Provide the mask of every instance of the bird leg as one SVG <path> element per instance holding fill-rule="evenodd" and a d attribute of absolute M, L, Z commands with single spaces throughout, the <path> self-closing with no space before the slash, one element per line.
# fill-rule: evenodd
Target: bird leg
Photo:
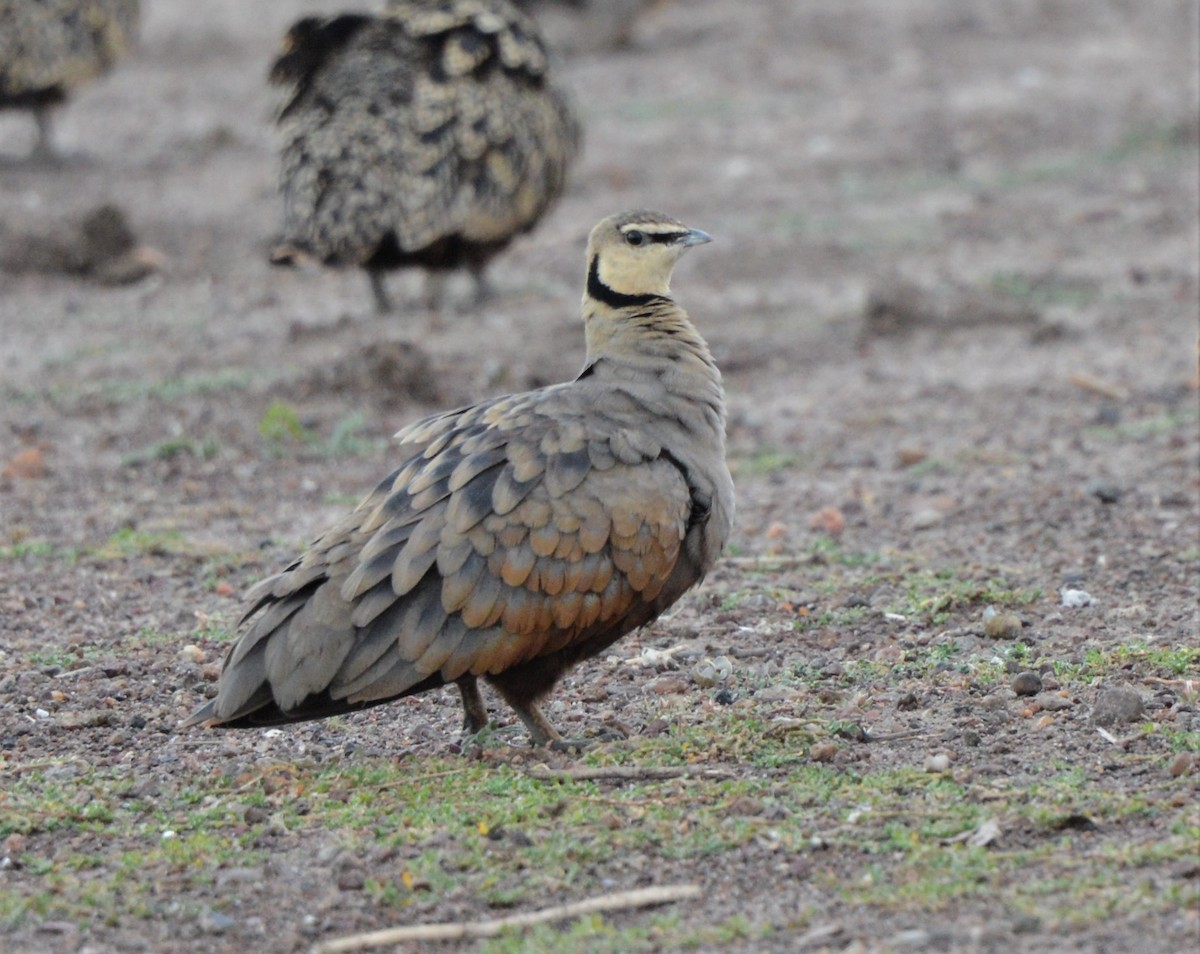
<path fill-rule="evenodd" d="M 535 703 L 528 701 L 518 704 L 506 699 L 522 720 L 530 734 L 534 747 L 540 747 L 544 746 L 556 749 L 568 743 L 550 723 Z"/>
<path fill-rule="evenodd" d="M 51 163 L 57 162 L 60 158 L 53 145 L 53 135 L 52 106 L 42 105 L 34 109 L 34 116 L 37 127 L 37 140 L 30 157 L 40 162 Z"/>
<path fill-rule="evenodd" d="M 392 301 L 387 291 L 384 271 L 377 269 L 369 269 L 368 274 L 377 314 L 389 314 L 394 310 Z"/>
<path fill-rule="evenodd" d="M 464 713 L 463 731 L 465 735 L 475 735 L 484 729 L 489 721 L 487 709 L 482 699 L 476 678 L 472 675 L 468 674 L 459 678 L 456 682 L 460 692 Z"/>
<path fill-rule="evenodd" d="M 426 310 L 436 316 L 440 316 L 444 303 L 447 273 L 440 270 L 432 270 L 425 273 L 422 303 Z"/>
<path fill-rule="evenodd" d="M 565 738 L 555 729 L 542 712 L 539 706 L 531 699 L 508 691 L 494 680 L 490 680 L 525 725 L 530 735 L 534 747 L 545 747 L 555 751 L 568 752 L 580 752 L 602 741 L 611 741 L 624 737 L 607 729 L 602 731 L 594 738 Z"/>
<path fill-rule="evenodd" d="M 475 290 L 474 298 L 472 303 L 475 308 L 484 304 L 494 296 L 495 290 L 487 275 L 486 262 L 472 262 L 468 267 L 474 282 Z"/>

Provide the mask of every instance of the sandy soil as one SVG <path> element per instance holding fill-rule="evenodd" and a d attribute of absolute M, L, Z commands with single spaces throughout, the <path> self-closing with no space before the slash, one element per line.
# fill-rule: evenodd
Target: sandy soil
<path fill-rule="evenodd" d="M 1100 682 L 1069 692 L 1069 709 L 1025 712 L 1009 692 L 1002 726 L 988 721 L 980 692 L 941 673 L 906 683 L 856 680 L 854 662 L 897 663 L 934 645 L 974 660 L 1004 652 L 983 630 L 986 598 L 962 596 L 911 614 L 892 612 L 910 579 L 1036 592 L 1016 609 L 1042 675 L 1132 645 L 1200 651 L 1197 612 L 1200 429 L 1197 424 L 1197 4 L 1015 0 L 673 2 L 644 19 L 631 50 L 574 56 L 562 68 L 585 116 L 586 148 L 569 193 L 542 225 L 495 263 L 499 297 L 480 312 L 376 318 L 361 274 L 271 270 L 265 255 L 278 220 L 265 67 L 286 25 L 321 3 L 212 1 L 149 0 L 140 52 L 108 78 L 82 92 L 60 117 L 59 142 L 81 158 L 55 170 L 21 161 L 34 133 L 26 116 L 0 115 L 0 253 L 17 260 L 30 235 L 62 232 L 97 204 L 115 202 L 163 263 L 157 274 L 118 287 L 45 271 L 0 270 L 0 789 L 48 765 L 126 771 L 171 793 L 191 775 L 263 756 L 261 736 L 176 733 L 173 727 L 202 697 L 245 588 L 335 518 L 389 467 L 384 437 L 437 407 L 573 376 L 583 356 L 577 317 L 583 238 L 597 218 L 625 207 L 657 206 L 716 237 L 682 263 L 674 284 L 726 373 L 739 516 L 729 558 L 677 613 L 566 680 L 550 712 L 560 722 L 598 720 L 597 686 L 621 692 L 623 721 L 637 731 L 654 724 L 666 697 L 620 660 L 681 644 L 732 658 L 740 695 L 764 660 L 843 680 L 830 718 L 858 699 L 856 720 L 896 740 L 843 751 L 855 764 L 921 766 L 944 738 L 955 770 L 1029 787 L 1053 764 L 1077 769 L 1090 785 L 1126 788 L 1151 807 L 1105 824 L 1097 845 L 1148 844 L 1196 827 L 1196 767 L 1175 757 L 1197 745 L 1196 672 L 1130 668 L 1103 674 L 1138 691 L 1147 713 L 1103 737 L 1091 722 Z M 775 933 L 731 946 L 790 951 L 804 933 L 788 912 L 813 906 L 843 930 L 805 949 L 903 950 L 917 929 L 947 950 L 1178 951 L 1197 938 L 1196 867 L 1146 861 L 1128 875 L 1165 900 L 1083 923 L 1049 914 L 1025 923 L 987 896 L 947 910 L 858 906 L 806 878 L 802 852 L 791 872 L 735 855 L 663 862 L 664 877 L 700 880 L 713 900 L 688 916 L 714 924 L 736 912 Z M 0 948 L 14 951 L 297 950 L 323 874 L 325 833 L 290 834 L 258 916 L 217 930 L 192 913 L 220 900 L 223 882 L 188 888 L 180 906 L 83 925 L 32 909 L 12 918 Z M 318 727 L 291 729 L 271 758 L 347 744 L 381 756 L 443 756 L 456 738 L 456 700 L 438 695 L 351 719 L 335 739 Z M 90 834 L 32 830 L 5 846 L 0 892 L 32 898 L 55 852 L 88 850 Z M 397 914 L 359 898 L 315 921 L 319 937 L 389 924 Z M 311 443 L 269 442 L 259 428 L 275 401 L 295 409 Z M 421 912 L 425 919 L 490 916 L 462 900 Z M 858 879 L 866 862 L 834 847 L 827 869 Z M 1061 587 L 1088 591 L 1092 606 L 1061 606 Z M 415 275 L 395 283 L 415 303 Z M 1172 731 L 1137 735 L 1147 719 Z M 694 705 L 712 694 L 688 685 Z"/>

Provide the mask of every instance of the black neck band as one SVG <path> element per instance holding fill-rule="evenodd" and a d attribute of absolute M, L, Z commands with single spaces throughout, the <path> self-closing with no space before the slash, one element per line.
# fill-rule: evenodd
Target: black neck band
<path fill-rule="evenodd" d="M 598 267 L 598 256 L 594 256 L 591 262 L 587 279 L 587 294 L 592 298 L 614 308 L 621 308 L 645 306 L 654 302 L 664 300 L 662 296 L 654 294 L 645 294 L 635 295 L 620 293 L 603 283 L 599 276 Z"/>

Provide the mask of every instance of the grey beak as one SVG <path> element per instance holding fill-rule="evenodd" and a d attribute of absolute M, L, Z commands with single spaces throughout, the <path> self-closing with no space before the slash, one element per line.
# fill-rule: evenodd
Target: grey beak
<path fill-rule="evenodd" d="M 678 240 L 678 243 L 686 247 L 708 243 L 712 241 L 712 237 L 707 233 L 698 229 L 689 229 L 683 237 Z"/>

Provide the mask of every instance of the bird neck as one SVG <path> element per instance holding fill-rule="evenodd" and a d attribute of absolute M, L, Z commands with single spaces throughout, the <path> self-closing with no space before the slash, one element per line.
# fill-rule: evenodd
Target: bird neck
<path fill-rule="evenodd" d="M 723 441 L 725 413 L 721 375 L 704 340 L 684 310 L 665 294 L 638 295 L 615 293 L 595 295 L 590 288 L 583 301 L 587 355 L 582 377 L 633 392 L 650 392 L 643 395 L 653 400 L 679 401 L 694 407 L 697 413 L 680 414 L 688 420 L 687 431 L 710 431 L 718 441 Z"/>

